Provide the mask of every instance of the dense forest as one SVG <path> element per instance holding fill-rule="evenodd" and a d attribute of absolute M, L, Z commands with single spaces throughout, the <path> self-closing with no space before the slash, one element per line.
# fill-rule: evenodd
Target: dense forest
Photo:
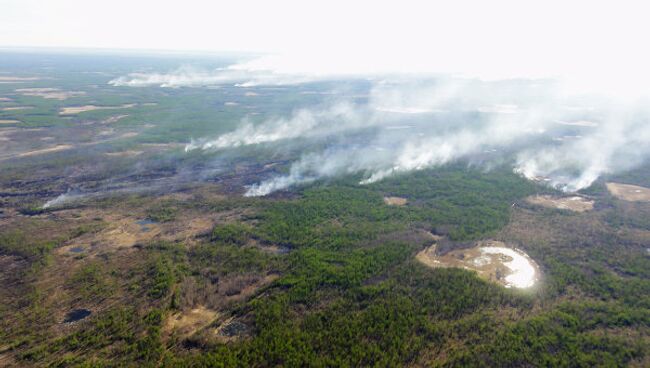
<path fill-rule="evenodd" d="M 197 367 L 264 366 L 572 366 L 577 367 L 639 365 L 647 364 L 650 315 L 649 257 L 639 254 L 639 244 L 613 230 L 637 225 L 611 220 L 615 207 L 585 216 L 564 211 L 534 208 L 520 200 L 540 189 L 503 168 L 486 173 L 459 164 L 397 177 L 369 186 L 354 185 L 356 178 L 312 185 L 296 191 L 289 198 L 239 199 L 195 197 L 184 201 L 170 199 L 151 204 L 145 195 L 119 199 L 121 206 L 145 206 L 147 217 L 158 222 L 172 222 L 194 210 L 210 213 L 240 213 L 236 220 L 221 221 L 208 233 L 190 242 L 157 240 L 143 245 L 126 258 L 113 254 L 87 260 L 64 282 L 77 304 L 103 302 L 102 311 L 81 328 L 61 335 L 32 327 L 47 323 L 51 306 L 35 284 L 24 285 L 23 296 L 14 298 L 21 308 L 3 307 L 3 349 L 17 352 L 18 362 L 27 365 L 48 362 L 54 366 L 193 366 Z M 491 237 L 512 240 L 540 263 L 544 276 L 542 284 L 532 290 L 507 289 L 481 279 L 472 272 L 460 269 L 431 269 L 414 260 L 414 254 L 429 244 L 428 232 L 449 238 L 453 246 Z M 30 264 L 24 277 L 35 279 L 49 268 L 52 251 L 69 239 L 100 230 L 103 222 L 96 220 L 71 229 L 54 239 L 32 238 L 29 224 L 2 235 L 1 252 L 22 257 Z M 216 341 L 206 330 L 186 337 L 169 335 L 164 323 L 172 314 L 202 305 L 221 311 L 212 326 L 237 320 L 241 337 Z M 249 297 L 223 301 L 241 292 L 237 285 L 272 277 Z M 382 199 L 386 195 L 408 198 L 407 206 L 387 206 Z M 539 222 L 526 236 L 517 231 L 517 226 L 530 220 Z M 106 198 L 92 205 L 108 208 L 119 204 Z M 272 244 L 282 252 L 265 251 Z M 544 232 L 552 227 L 553 237 Z"/>

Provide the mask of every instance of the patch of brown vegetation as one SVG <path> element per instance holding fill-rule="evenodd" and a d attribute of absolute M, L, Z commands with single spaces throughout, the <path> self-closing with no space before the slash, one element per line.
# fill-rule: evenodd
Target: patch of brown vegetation
<path fill-rule="evenodd" d="M 26 77 L 6 76 L 0 76 L 0 81 L 7 82 L 16 82 L 33 81 L 40 80 L 40 78 L 36 77 Z"/>
<path fill-rule="evenodd" d="M 583 212 L 592 210 L 594 206 L 594 201 L 580 196 L 558 197 L 547 195 L 537 195 L 533 196 L 526 197 L 526 202 L 548 208 L 552 208 L 568 210 L 576 212 Z"/>
<path fill-rule="evenodd" d="M 143 153 L 143 151 L 131 150 L 125 150 L 127 151 L 113 152 L 108 152 L 104 154 L 110 157 L 130 157 L 137 156 Z"/>
<path fill-rule="evenodd" d="M 390 205 L 398 206 L 402 206 L 406 205 L 408 201 L 407 200 L 406 198 L 398 197 L 384 197 L 384 200 L 385 204 Z"/>
<path fill-rule="evenodd" d="M 129 249 L 138 244 L 146 244 L 162 233 L 159 224 L 149 224 L 142 226 L 137 223 L 138 219 L 134 217 L 126 217 L 122 215 L 113 213 L 101 214 L 95 211 L 84 211 L 81 216 L 90 218 L 99 217 L 108 224 L 105 228 L 96 233 L 85 234 L 77 238 L 72 242 L 63 247 L 58 248 L 56 252 L 63 255 L 73 256 L 77 255 L 70 250 L 76 247 L 81 247 L 85 249 L 84 253 L 92 256 L 109 250 L 124 249 Z"/>
<path fill-rule="evenodd" d="M 24 88 L 20 89 L 16 89 L 15 92 L 19 93 L 25 96 L 40 97 L 47 99 L 51 99 L 64 100 L 72 97 L 76 97 L 85 95 L 86 93 L 82 91 L 63 91 L 57 88 Z"/>
<path fill-rule="evenodd" d="M 87 105 L 81 106 L 65 107 L 60 110 L 59 115 L 71 115 L 78 114 L 83 112 L 99 110 L 118 109 L 122 109 L 131 108 L 137 105 L 135 104 L 126 104 L 118 106 L 105 106 Z"/>
<path fill-rule="evenodd" d="M 165 323 L 163 330 L 168 333 L 173 333 L 182 338 L 185 338 L 206 327 L 220 315 L 215 311 L 202 306 L 197 306 L 196 308 L 186 311 L 181 311 L 170 316 Z"/>
<path fill-rule="evenodd" d="M 73 148 L 73 146 L 71 145 L 64 144 L 62 145 L 58 145 L 56 146 L 43 149 L 35 150 L 18 154 L 17 157 L 25 157 L 45 154 L 67 150 Z"/>
<path fill-rule="evenodd" d="M 643 187 L 634 185 L 615 183 L 606 183 L 607 188 L 612 195 L 618 198 L 626 201 L 641 202 L 650 202 L 650 189 Z"/>
<path fill-rule="evenodd" d="M 102 124 L 109 124 L 114 123 L 120 120 L 129 116 L 128 114 L 122 114 L 124 115 L 120 115 L 112 116 L 100 122 Z"/>
<path fill-rule="evenodd" d="M 12 107 L 8 107 L 0 108 L 0 111 L 15 111 L 33 109 L 33 107 L 31 106 L 14 106 Z"/>

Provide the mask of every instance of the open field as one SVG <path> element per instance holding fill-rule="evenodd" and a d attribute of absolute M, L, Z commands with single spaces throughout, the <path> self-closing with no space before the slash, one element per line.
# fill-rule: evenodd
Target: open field
<path fill-rule="evenodd" d="M 549 208 L 552 208 L 568 210 L 576 212 L 583 212 L 592 210 L 594 206 L 594 201 L 579 196 L 561 197 L 556 197 L 548 195 L 537 195 L 525 198 L 527 202 L 533 204 Z"/>
<path fill-rule="evenodd" d="M 650 202 L 650 189 L 643 187 L 634 185 L 615 183 L 607 183 L 607 188 L 612 194 L 614 196 L 620 199 L 628 201 L 646 202 Z"/>

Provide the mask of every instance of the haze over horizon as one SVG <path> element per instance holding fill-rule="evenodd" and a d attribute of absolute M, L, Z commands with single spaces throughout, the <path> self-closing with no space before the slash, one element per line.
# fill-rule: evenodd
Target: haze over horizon
<path fill-rule="evenodd" d="M 644 6 L 636 2 L 553 1 L 535 4 L 508 0 L 487 2 L 461 1 L 452 3 L 406 1 L 398 7 L 388 2 L 304 2 L 284 0 L 272 3 L 256 0 L 221 3 L 208 3 L 201 1 L 119 1 L 107 2 L 69 0 L 46 2 L 34 0 L 2 0 L 0 6 L 0 47 L 29 47 L 199 51 L 258 52 L 271 54 L 251 66 L 286 72 L 326 75 L 331 74 L 452 73 L 487 79 L 569 77 L 572 89 L 609 91 L 617 95 L 638 95 L 650 78 L 644 68 L 650 61 L 642 46 L 650 29 L 644 18 Z"/>

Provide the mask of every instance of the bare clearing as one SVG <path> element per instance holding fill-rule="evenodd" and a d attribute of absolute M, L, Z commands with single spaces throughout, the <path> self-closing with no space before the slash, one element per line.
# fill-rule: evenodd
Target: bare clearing
<path fill-rule="evenodd" d="M 626 201 L 645 202 L 650 202 L 650 189 L 644 187 L 626 184 L 612 183 L 606 183 L 607 188 L 613 196 Z"/>
<path fill-rule="evenodd" d="M 101 120 L 101 124 L 109 124 L 114 123 L 120 120 L 129 116 L 128 114 L 122 114 L 124 115 L 120 115 L 112 116 L 102 121 Z"/>
<path fill-rule="evenodd" d="M 25 77 L 5 76 L 0 76 L 0 81 L 5 82 L 18 82 L 35 81 L 40 79 L 41 78 L 35 77 Z"/>
<path fill-rule="evenodd" d="M 33 107 L 31 106 L 14 106 L 12 107 L 5 107 L 0 109 L 0 111 L 15 111 L 33 109 Z"/>
<path fill-rule="evenodd" d="M 15 92 L 19 93 L 25 96 L 40 97 L 47 99 L 51 99 L 64 100 L 72 97 L 76 97 L 85 95 L 86 93 L 82 91 L 63 91 L 57 88 L 24 88 L 20 89 L 16 89 Z"/>
<path fill-rule="evenodd" d="M 390 205 L 398 206 L 402 206 L 406 205 L 408 201 L 407 200 L 406 198 L 398 197 L 384 197 L 384 200 L 385 204 Z"/>
<path fill-rule="evenodd" d="M 416 255 L 416 259 L 422 263 L 432 268 L 445 267 L 455 267 L 475 271 L 482 278 L 502 285 L 507 288 L 527 288 L 532 286 L 539 280 L 539 268 L 531 258 L 521 250 L 508 247 L 503 243 L 498 241 L 480 241 L 473 248 L 453 250 L 443 255 L 436 255 L 436 244 L 425 249 Z"/>
<path fill-rule="evenodd" d="M 556 197 L 548 195 L 537 195 L 533 196 L 526 197 L 527 202 L 532 204 L 550 208 L 562 209 L 577 212 L 583 212 L 592 210 L 594 206 L 594 201 L 580 196 L 560 197 Z"/>
<path fill-rule="evenodd" d="M 60 110 L 59 115 L 71 115 L 78 114 L 83 112 L 99 110 L 118 109 L 122 109 L 131 108 L 137 105 L 135 104 L 126 104 L 118 106 L 105 106 L 87 105 L 81 106 L 65 107 Z"/>
<path fill-rule="evenodd" d="M 170 333 L 174 332 L 182 337 L 187 337 L 193 334 L 197 331 L 207 326 L 218 317 L 218 313 L 215 311 L 201 306 L 200 306 L 188 311 L 175 313 L 169 317 L 165 325 L 164 330 Z"/>
<path fill-rule="evenodd" d="M 108 156 L 111 157 L 130 157 L 137 156 L 143 153 L 143 151 L 131 150 L 126 150 L 128 151 L 112 152 L 108 152 L 104 154 Z"/>
<path fill-rule="evenodd" d="M 11 119 L 0 119 L 0 124 L 13 124 L 20 123 L 20 121 Z"/>
<path fill-rule="evenodd" d="M 59 145 L 52 147 L 36 150 L 31 151 L 18 154 L 17 157 L 26 157 L 45 154 L 62 151 L 67 150 L 73 148 L 73 146 L 72 145 L 62 144 L 64 145 Z"/>

